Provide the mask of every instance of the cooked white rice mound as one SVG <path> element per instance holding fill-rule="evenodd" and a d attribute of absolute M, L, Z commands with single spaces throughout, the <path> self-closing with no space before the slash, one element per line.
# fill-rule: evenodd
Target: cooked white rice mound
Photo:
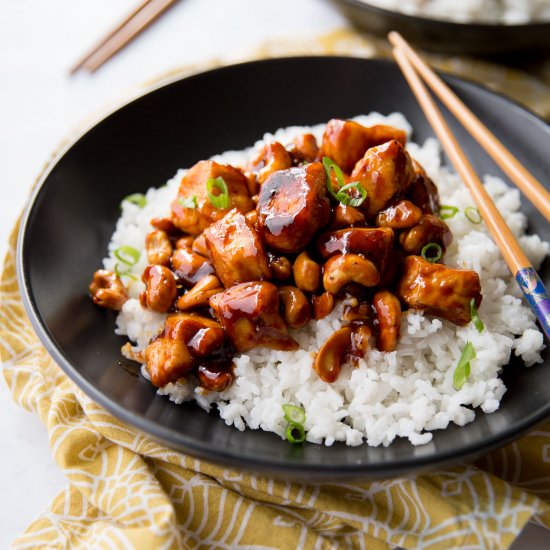
<path fill-rule="evenodd" d="M 506 389 L 498 376 L 501 367 L 509 362 L 512 353 L 522 358 L 527 367 L 541 361 L 541 352 L 544 348 L 542 333 L 537 328 L 534 315 L 521 297 L 521 293 L 483 223 L 474 225 L 463 213 L 473 202 L 458 176 L 440 165 L 439 144 L 430 138 L 422 146 L 409 142 L 408 150 L 424 167 L 439 189 L 441 203 L 458 207 L 461 211 L 447 222 L 455 238 L 445 257 L 445 264 L 475 270 L 480 274 L 483 298 L 478 312 L 486 328 L 481 334 L 470 324 L 464 327 L 411 310 L 403 314 L 400 342 L 395 352 L 387 353 L 371 350 L 355 369 L 346 365 L 335 383 L 323 383 L 312 368 L 314 354 L 332 333 L 340 327 L 340 307 L 325 319 L 310 322 L 306 327 L 291 332 L 300 345 L 299 351 L 287 352 L 259 349 L 235 357 L 236 382 L 222 393 L 203 393 L 192 377 L 157 390 L 177 403 L 193 399 L 206 410 L 216 408 L 226 423 L 244 431 L 245 427 L 272 431 L 283 437 L 286 427 L 281 405 L 291 403 L 305 408 L 307 441 L 331 445 L 335 440 L 351 444 L 388 445 L 397 437 L 406 437 L 414 445 L 429 443 L 432 430 L 445 428 L 451 423 L 463 425 L 474 420 L 476 407 L 487 413 L 495 412 Z M 182 170 L 164 187 L 147 191 L 147 204 L 143 209 L 126 202 L 109 246 L 110 256 L 103 261 L 105 269 L 113 269 L 117 261 L 112 252 L 121 246 L 129 245 L 143 252 L 140 260 L 131 270 L 139 278 L 146 265 L 144 242 L 151 217 L 167 215 L 183 174 Z M 547 254 L 550 246 L 535 235 L 524 235 L 527 219 L 520 211 L 520 194 L 497 178 L 486 176 L 485 186 L 537 269 Z M 134 342 L 136 351 L 145 349 L 150 340 L 162 330 L 165 315 L 142 309 L 137 298 L 143 283 L 127 279 L 131 298 L 127 301 L 117 319 L 117 334 L 126 335 Z M 453 387 L 453 373 L 466 341 L 472 342 L 476 352 L 469 379 L 458 392 Z M 386 124 L 412 131 L 402 115 L 395 113 L 387 117 L 375 113 L 354 119 L 365 125 Z M 265 141 L 277 140 L 286 143 L 299 134 L 311 130 L 320 140 L 325 123 L 312 128 L 292 127 L 264 136 Z M 213 158 L 217 161 L 240 165 L 250 155 L 249 151 L 228 152 Z"/>

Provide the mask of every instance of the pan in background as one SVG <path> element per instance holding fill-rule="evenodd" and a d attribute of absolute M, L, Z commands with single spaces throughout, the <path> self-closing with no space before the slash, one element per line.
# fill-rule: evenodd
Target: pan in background
<path fill-rule="evenodd" d="M 357 0 L 331 0 L 334 5 L 357 27 L 384 37 L 392 30 L 399 31 L 407 40 L 424 49 L 451 54 L 468 54 L 494 56 L 529 51 L 550 51 L 550 22 L 537 22 L 515 25 L 476 23 L 462 23 L 421 17 L 388 10 Z"/>

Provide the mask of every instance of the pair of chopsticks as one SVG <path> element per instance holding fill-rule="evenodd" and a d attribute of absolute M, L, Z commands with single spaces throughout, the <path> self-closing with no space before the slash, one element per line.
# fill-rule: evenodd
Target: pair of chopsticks
<path fill-rule="evenodd" d="M 410 86 L 430 124 L 455 168 L 468 188 L 488 229 L 541 325 L 548 339 L 550 340 L 550 299 L 544 285 L 482 184 L 424 84 L 422 78 L 446 106 L 533 204 L 550 222 L 550 193 L 532 176 L 488 129 L 429 67 L 403 38 L 396 32 L 390 32 L 388 38 L 393 47 L 393 55 Z"/>
<path fill-rule="evenodd" d="M 151 24 L 171 6 L 177 1 L 175 0 L 144 0 L 134 9 L 112 30 L 107 34 L 97 43 L 82 57 L 76 62 L 70 70 L 71 75 L 82 69 L 93 73 L 137 36 Z"/>

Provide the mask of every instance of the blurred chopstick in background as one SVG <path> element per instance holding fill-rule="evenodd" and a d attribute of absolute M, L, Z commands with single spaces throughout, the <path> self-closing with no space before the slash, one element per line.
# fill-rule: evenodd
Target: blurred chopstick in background
<path fill-rule="evenodd" d="M 388 36 L 390 42 L 394 47 L 403 51 L 407 58 L 431 89 L 491 157 L 501 169 L 543 215 L 550 222 L 550 194 L 534 176 L 514 157 L 496 137 L 466 106 L 422 59 L 404 39 L 401 35 L 392 31 Z"/>
<path fill-rule="evenodd" d="M 499 248 L 504 259 L 526 297 L 533 311 L 539 320 L 548 340 L 550 340 L 550 300 L 544 285 L 478 177 L 422 80 L 412 56 L 415 52 L 398 33 L 392 32 L 387 36 L 393 46 L 393 55 L 431 126 L 452 163 L 468 189 L 493 239 Z M 436 74 L 425 64 L 422 76 L 428 73 Z M 540 190 L 535 187 L 534 193 L 547 192 L 532 178 L 540 186 Z M 462 123 L 462 113 L 457 113 L 450 108 Z M 546 205 L 532 201 L 541 210 Z M 475 129 L 471 134 L 479 141 Z M 522 180 L 518 185 L 524 191 L 524 184 Z M 469 110 L 463 103 L 462 110 Z M 447 87 L 441 80 L 441 86 Z M 448 89 L 449 94 L 455 95 Z M 506 154 L 512 155 L 506 150 Z M 539 201 L 544 199 L 540 196 Z"/>
<path fill-rule="evenodd" d="M 71 75 L 82 69 L 93 73 L 151 24 L 170 7 L 178 0 L 144 0 L 135 8 L 113 29 L 109 32 L 82 57 L 80 58 L 70 70 Z"/>

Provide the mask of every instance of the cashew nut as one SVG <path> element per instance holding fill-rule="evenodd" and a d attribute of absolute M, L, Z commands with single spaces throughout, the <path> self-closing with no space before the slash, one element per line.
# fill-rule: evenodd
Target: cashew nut
<path fill-rule="evenodd" d="M 319 287 L 321 279 L 321 268 L 309 255 L 306 250 L 298 255 L 294 263 L 293 270 L 295 282 L 296 286 L 301 290 L 309 292 L 313 292 Z"/>
<path fill-rule="evenodd" d="M 341 369 L 342 360 L 345 354 L 350 350 L 351 344 L 352 327 L 343 327 L 331 335 L 329 339 L 325 342 L 319 351 L 315 359 L 313 367 L 323 382 L 333 383 L 338 377 Z"/>
<path fill-rule="evenodd" d="M 153 230 L 146 235 L 145 244 L 148 260 L 150 264 L 163 265 L 168 265 L 173 251 L 173 248 L 167 233 L 161 230 Z"/>
<path fill-rule="evenodd" d="M 374 295 L 373 303 L 376 310 L 378 322 L 379 332 L 377 340 L 377 346 L 380 351 L 390 352 L 395 350 L 399 336 L 401 324 L 401 305 L 398 299 L 389 291 L 381 291 Z"/>
<path fill-rule="evenodd" d="M 89 286 L 89 291 L 93 301 L 97 305 L 110 309 L 116 310 L 120 310 L 124 304 L 128 299 L 128 295 L 122 282 L 116 274 L 107 270 L 102 269 L 95 272 L 91 283 Z"/>
<path fill-rule="evenodd" d="M 334 296 L 329 292 L 325 292 L 319 296 L 312 296 L 311 301 L 312 301 L 313 313 L 314 318 L 317 320 L 321 319 L 329 315 L 332 311 L 334 307 Z"/>
<path fill-rule="evenodd" d="M 331 226 L 335 228 L 348 227 L 352 226 L 355 224 L 363 224 L 365 221 L 365 216 L 361 211 L 353 207 L 340 203 L 334 208 Z"/>
<path fill-rule="evenodd" d="M 207 390 L 218 392 L 222 391 L 229 387 L 233 381 L 234 377 L 231 370 L 227 370 L 211 365 L 200 365 L 197 370 L 197 376 L 200 382 L 200 385 Z"/>
<path fill-rule="evenodd" d="M 193 286 L 190 290 L 178 298 L 176 302 L 176 309 L 183 311 L 198 307 L 204 307 L 208 306 L 210 297 L 225 290 L 218 278 L 214 275 L 207 275 Z"/>
<path fill-rule="evenodd" d="M 140 295 L 140 301 L 143 306 L 153 311 L 164 313 L 168 312 L 172 306 L 177 296 L 177 287 L 174 275 L 167 267 L 160 265 L 149 265 L 145 270 L 142 276 L 142 281 L 146 284 L 146 288 Z"/>
<path fill-rule="evenodd" d="M 323 280 L 324 288 L 333 294 L 337 294 L 345 285 L 354 282 L 367 287 L 371 287 L 377 285 L 380 279 L 380 275 L 374 264 L 370 261 L 359 255 L 353 254 L 342 254 L 330 258 L 325 264 L 324 269 Z"/>
<path fill-rule="evenodd" d="M 298 328 L 304 326 L 311 318 L 311 310 L 310 305 L 306 297 L 301 290 L 292 286 L 284 285 L 279 288 L 279 296 L 283 306 L 284 316 L 285 320 L 289 327 L 294 328 Z"/>
<path fill-rule="evenodd" d="M 292 273 L 292 264 L 286 257 L 282 256 L 269 256 L 269 264 L 273 277 L 278 280 L 287 280 L 291 277 Z"/>

